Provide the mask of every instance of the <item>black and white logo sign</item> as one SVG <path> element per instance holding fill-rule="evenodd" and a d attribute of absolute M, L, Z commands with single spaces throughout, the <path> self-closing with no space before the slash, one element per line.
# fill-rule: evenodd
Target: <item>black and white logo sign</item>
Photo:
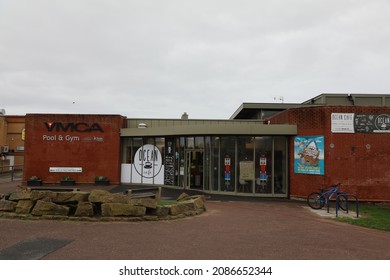
<path fill-rule="evenodd" d="M 389 130 L 390 128 L 390 115 L 384 114 L 377 116 L 375 120 L 375 125 L 377 129 L 377 130 L 382 131 Z"/>
<path fill-rule="evenodd" d="M 138 174 L 145 178 L 152 178 L 158 175 L 161 170 L 162 166 L 162 158 L 161 154 L 159 150 L 156 146 L 149 144 L 140 147 L 137 151 L 134 157 L 134 167 Z"/>

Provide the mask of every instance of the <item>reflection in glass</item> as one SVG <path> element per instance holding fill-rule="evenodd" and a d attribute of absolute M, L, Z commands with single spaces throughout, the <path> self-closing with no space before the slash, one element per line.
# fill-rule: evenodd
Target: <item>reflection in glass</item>
<path fill-rule="evenodd" d="M 221 184 L 220 191 L 226 191 L 231 192 L 235 191 L 235 146 L 236 142 L 234 137 L 221 137 L 221 145 L 220 156 L 221 154 L 220 163 L 221 168 L 220 175 L 220 180 Z"/>
<path fill-rule="evenodd" d="M 253 186 L 255 178 L 254 167 L 253 155 L 254 145 L 254 137 L 238 137 L 237 142 L 237 154 L 239 163 L 238 168 L 238 183 L 237 192 L 253 193 Z"/>

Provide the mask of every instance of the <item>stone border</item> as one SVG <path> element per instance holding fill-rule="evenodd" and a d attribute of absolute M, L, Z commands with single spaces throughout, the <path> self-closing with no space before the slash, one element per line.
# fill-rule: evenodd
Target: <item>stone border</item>
<path fill-rule="evenodd" d="M 157 204 L 157 199 L 153 198 L 142 198 L 132 197 L 130 193 L 126 194 L 120 193 L 113 193 L 103 190 L 92 190 L 91 192 L 77 191 L 75 190 L 66 192 L 50 190 L 27 190 L 19 190 L 0 200 L 0 217 L 34 220 L 48 219 L 53 220 L 88 221 L 96 222 L 97 221 L 106 222 L 123 221 L 128 222 L 172 220 L 198 215 L 206 211 L 205 202 L 205 197 L 201 195 L 190 196 L 184 193 L 180 195 L 175 204 L 162 206 Z"/>

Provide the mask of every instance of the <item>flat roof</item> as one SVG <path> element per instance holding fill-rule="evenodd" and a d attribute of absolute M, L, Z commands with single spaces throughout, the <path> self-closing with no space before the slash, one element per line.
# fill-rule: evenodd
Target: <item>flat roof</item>
<path fill-rule="evenodd" d="M 260 110 L 277 111 L 283 111 L 287 109 L 294 108 L 302 107 L 303 106 L 308 106 L 297 103 L 242 103 L 240 107 L 236 110 L 230 118 L 231 120 L 236 119 L 247 119 L 254 114 L 252 113 Z"/>
<path fill-rule="evenodd" d="M 298 108 L 314 106 L 339 105 L 360 106 L 390 106 L 390 94 L 360 93 L 323 93 L 312 98 L 302 103 L 242 103 L 238 109 L 233 114 L 229 119 L 252 119 L 259 112 L 283 111 L 292 108 Z"/>
<path fill-rule="evenodd" d="M 269 125 L 257 120 L 245 120 L 241 121 L 237 120 L 192 120 L 152 119 L 128 119 L 127 128 L 121 128 L 121 137 L 161 136 L 172 136 L 221 135 L 297 135 L 297 125 Z"/>

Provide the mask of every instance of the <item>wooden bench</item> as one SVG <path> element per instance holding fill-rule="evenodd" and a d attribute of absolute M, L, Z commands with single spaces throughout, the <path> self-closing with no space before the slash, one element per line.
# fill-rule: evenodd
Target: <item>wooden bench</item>
<path fill-rule="evenodd" d="M 26 190 L 29 191 L 37 190 L 38 191 L 46 191 L 63 192 L 80 191 L 80 189 L 78 188 L 71 188 L 53 187 L 27 187 Z"/>
<path fill-rule="evenodd" d="M 144 188 L 141 188 L 129 189 L 125 191 L 125 194 L 130 195 L 132 199 L 133 198 L 153 198 L 158 200 L 161 199 L 161 187 L 148 187 Z"/>

